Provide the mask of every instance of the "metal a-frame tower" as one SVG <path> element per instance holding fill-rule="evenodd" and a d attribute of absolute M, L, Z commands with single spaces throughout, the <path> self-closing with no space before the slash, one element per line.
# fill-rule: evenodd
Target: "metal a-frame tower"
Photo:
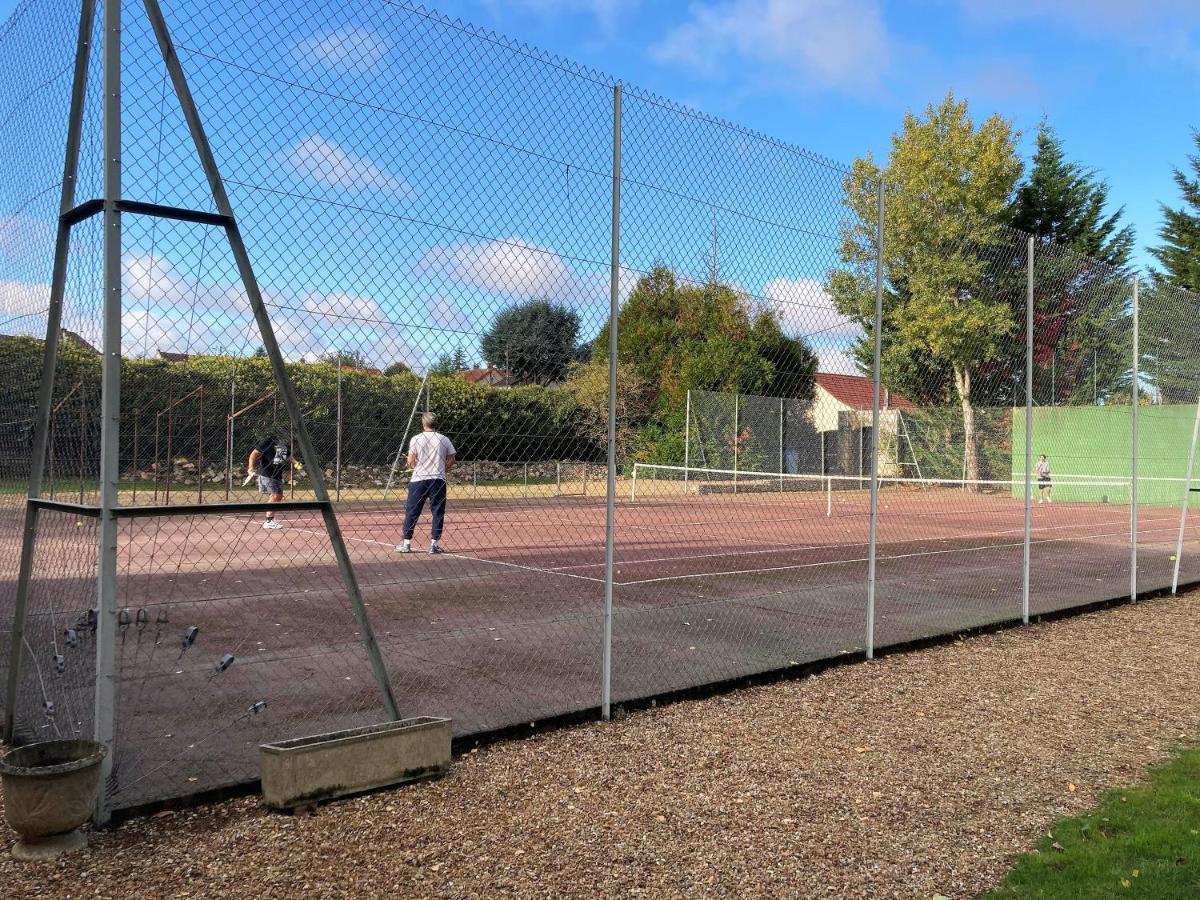
<path fill-rule="evenodd" d="M 11 743 L 16 736 L 15 719 L 39 512 L 53 510 L 99 519 L 94 738 L 108 748 L 94 820 L 101 825 L 111 817 L 107 785 L 114 761 L 116 647 L 118 628 L 118 525 L 122 518 L 195 515 L 266 510 L 263 502 L 213 505 L 121 506 L 119 492 L 119 442 L 122 341 L 122 216 L 131 215 L 156 217 L 207 226 L 224 232 L 288 414 L 295 425 L 295 440 L 311 479 L 315 500 L 272 504 L 272 509 L 318 511 L 322 517 L 386 711 L 395 720 L 400 715 L 313 445 L 291 382 L 241 232 L 158 1 L 144 0 L 144 7 L 216 208 L 216 213 L 166 206 L 125 198 L 122 193 L 121 37 L 123 12 L 119 0 L 104 1 L 102 26 L 103 140 L 103 197 L 79 200 L 76 193 L 85 99 L 97 0 L 82 0 L 71 96 L 42 374 L 39 389 L 6 690 L 4 734 Z M 98 215 L 103 221 L 103 302 L 99 500 L 97 505 L 71 504 L 43 498 L 42 491 L 72 228 Z"/>

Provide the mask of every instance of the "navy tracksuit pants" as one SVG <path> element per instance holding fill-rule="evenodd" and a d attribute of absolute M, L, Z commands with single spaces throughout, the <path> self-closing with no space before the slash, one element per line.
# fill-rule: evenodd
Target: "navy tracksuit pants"
<path fill-rule="evenodd" d="M 443 527 L 446 504 L 447 488 L 445 479 L 427 479 L 409 483 L 403 534 L 403 540 L 412 540 L 416 524 L 424 508 L 426 501 L 430 502 L 432 515 L 431 538 L 434 542 L 441 538 Z"/>

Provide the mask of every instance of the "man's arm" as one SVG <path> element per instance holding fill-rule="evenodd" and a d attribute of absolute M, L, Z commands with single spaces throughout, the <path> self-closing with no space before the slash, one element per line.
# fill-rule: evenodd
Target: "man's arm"
<path fill-rule="evenodd" d="M 256 447 L 249 456 L 247 470 L 248 474 L 255 472 L 257 469 L 257 463 L 261 456 L 260 450 Z"/>
<path fill-rule="evenodd" d="M 450 471 L 454 466 L 456 462 L 456 456 L 453 452 L 447 456 L 445 463 L 445 467 L 447 471 Z"/>

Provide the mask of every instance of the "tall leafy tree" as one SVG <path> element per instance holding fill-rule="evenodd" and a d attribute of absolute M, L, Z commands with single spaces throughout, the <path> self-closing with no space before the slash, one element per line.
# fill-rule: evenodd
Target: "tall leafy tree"
<path fill-rule="evenodd" d="M 1173 177 L 1182 197 L 1182 205 L 1175 206 L 1162 205 L 1163 223 L 1159 231 L 1160 244 L 1149 249 L 1159 266 L 1152 272 L 1147 294 L 1142 303 L 1143 330 L 1151 339 L 1142 341 L 1144 352 L 1150 355 L 1143 366 L 1159 386 L 1160 396 L 1164 402 L 1194 402 L 1200 385 L 1200 285 L 1200 130 L 1192 134 L 1197 153 L 1189 156 L 1186 168 L 1174 170 Z"/>
<path fill-rule="evenodd" d="M 1118 270 L 1127 270 L 1135 239 L 1133 225 L 1121 224 L 1124 207 L 1109 212 L 1109 186 L 1098 178 L 1095 171 L 1067 158 L 1060 137 L 1044 119 L 1039 126 L 1031 169 L 1027 178 L 1017 189 L 1010 211 L 1011 223 L 1017 228 L 1040 239 L 1043 243 L 1060 245 L 1099 260 Z"/>
<path fill-rule="evenodd" d="M 1124 207 L 1109 211 L 1109 188 L 1093 171 L 1067 158 L 1060 138 L 1045 120 L 1039 125 L 1032 169 L 1017 191 L 1010 212 L 1012 225 L 1036 238 L 1034 313 L 1034 401 L 1041 404 L 1089 403 L 1119 397 L 1127 390 L 1132 321 L 1128 312 L 1130 261 L 1135 239 L 1134 226 L 1121 223 Z M 1012 372 L 1023 372 L 1025 348 L 1013 344 L 1010 363 Z"/>
<path fill-rule="evenodd" d="M 682 409 L 688 389 L 697 389 L 810 399 L 813 395 L 817 356 L 802 339 L 787 336 L 771 309 L 754 307 L 741 292 L 715 280 L 703 285 L 681 284 L 673 271 L 661 265 L 640 279 L 618 314 L 618 357 L 621 363 L 631 365 L 642 381 L 652 386 L 658 410 Z M 593 343 L 593 359 L 607 357 L 608 329 L 606 325 Z"/>
<path fill-rule="evenodd" d="M 1164 221 L 1159 233 L 1162 244 L 1149 250 L 1161 267 L 1155 274 L 1165 283 L 1200 294 L 1200 130 L 1192 134 L 1198 153 L 1188 157 L 1188 170 L 1176 169 L 1172 176 L 1182 195 L 1183 205 L 1176 207 L 1161 205 Z"/>
<path fill-rule="evenodd" d="M 488 332 L 482 336 L 480 344 L 484 359 L 492 366 L 507 370 L 521 383 L 548 385 L 564 380 L 570 363 L 576 359 L 580 322 L 577 314 L 563 305 L 544 300 L 533 300 L 506 309 L 497 316 Z"/>
<path fill-rule="evenodd" d="M 976 434 L 974 383 L 977 375 L 1002 358 L 1004 345 L 1014 332 L 1013 303 L 1004 283 L 987 277 L 994 250 L 1013 241 L 1004 223 L 1023 169 L 1011 124 L 995 115 L 976 126 L 965 103 L 949 93 L 939 105 L 930 105 L 921 116 L 908 113 L 892 143 L 886 168 L 879 167 L 870 156 L 857 160 L 846 180 L 846 203 L 851 213 L 844 225 L 840 253 L 845 266 L 829 274 L 829 289 L 839 311 L 859 323 L 867 333 L 854 349 L 861 364 L 870 360 L 874 311 L 877 193 L 881 180 L 887 192 L 884 223 L 885 317 L 883 344 L 885 377 L 890 387 L 924 401 L 957 398 L 961 408 L 965 465 L 969 479 L 979 479 L 979 453 Z"/>

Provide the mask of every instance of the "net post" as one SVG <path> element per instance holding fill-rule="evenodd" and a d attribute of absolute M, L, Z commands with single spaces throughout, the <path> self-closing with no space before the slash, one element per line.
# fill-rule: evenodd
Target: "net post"
<path fill-rule="evenodd" d="M 691 410 L 691 389 L 689 388 L 686 393 L 685 412 L 685 437 L 684 460 L 684 487 L 683 492 L 686 496 L 688 492 L 690 457 L 690 432 Z"/>
<path fill-rule="evenodd" d="M 610 252 L 610 299 L 608 379 L 608 425 L 604 611 L 603 615 L 602 692 L 601 712 L 603 720 L 610 720 L 611 714 L 612 621 L 613 614 L 616 468 L 616 414 L 617 392 L 620 251 L 622 116 L 622 87 L 618 84 L 613 87 L 612 188 Z"/>
<path fill-rule="evenodd" d="M 640 464 L 635 462 L 633 466 L 631 481 L 631 494 L 630 498 L 634 502 L 637 498 L 637 485 L 638 469 Z"/>
<path fill-rule="evenodd" d="M 782 396 L 779 399 L 779 413 L 778 462 L 780 475 L 779 480 L 779 486 L 781 495 L 784 489 L 784 480 L 783 476 L 785 467 L 784 462 L 784 402 Z"/>
<path fill-rule="evenodd" d="M 874 639 L 875 623 L 879 465 L 878 434 L 880 407 L 882 306 L 883 288 L 884 214 L 885 210 L 884 185 L 881 175 L 877 190 L 877 236 L 875 303 L 873 327 L 872 424 L 869 533 L 867 592 L 867 618 L 866 655 L 869 660 L 874 657 Z"/>
<path fill-rule="evenodd" d="M 1186 473 L 1179 527 L 1176 544 L 1173 566 L 1171 592 L 1174 596 L 1178 591 L 1182 552 L 1193 479 L 1197 443 L 1200 438 L 1200 396 L 1198 396 Z"/>
<path fill-rule="evenodd" d="M 1132 278 L 1132 312 L 1133 316 L 1132 355 L 1131 461 L 1130 530 L 1130 600 L 1136 602 L 1138 593 L 1137 565 L 1138 561 L 1138 428 L 1140 391 L 1139 326 L 1139 279 L 1135 274 Z"/>
<path fill-rule="evenodd" d="M 337 360 L 337 377 L 335 439 L 335 496 L 337 500 L 341 501 L 342 483 L 342 447 L 343 425 L 343 394 L 342 371 L 342 354 L 339 352 Z"/>
<path fill-rule="evenodd" d="M 1030 618 L 1031 535 L 1032 527 L 1032 491 L 1031 474 L 1032 470 L 1033 386 L 1033 351 L 1035 264 L 1035 239 L 1031 235 L 1027 241 L 1025 387 L 1025 453 L 1022 606 L 1022 622 L 1028 625 Z"/>
<path fill-rule="evenodd" d="M 106 747 L 93 819 L 99 825 L 107 824 L 111 816 L 108 783 L 114 768 L 116 635 L 117 631 L 117 522 L 120 411 L 122 272 L 122 221 L 120 208 L 122 168 L 121 65 L 122 12 L 120 3 L 105 2 L 103 20 L 103 146 L 104 150 L 103 199 L 103 277 L 104 281 L 101 378 L 100 503 L 94 730 L 95 740 Z"/>
<path fill-rule="evenodd" d="M 734 396 L 733 439 L 733 493 L 737 494 L 738 484 L 739 454 L 739 432 L 740 394 L 735 391 Z"/>

